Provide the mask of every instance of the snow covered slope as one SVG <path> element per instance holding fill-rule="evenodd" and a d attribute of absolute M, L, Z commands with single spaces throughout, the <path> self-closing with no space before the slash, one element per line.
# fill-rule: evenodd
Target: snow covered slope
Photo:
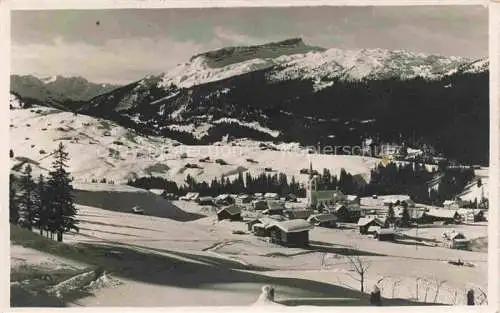
<path fill-rule="evenodd" d="M 188 174 L 200 181 L 208 181 L 222 176 L 235 177 L 240 172 L 249 171 L 252 175 L 264 172 L 266 167 L 278 172 L 283 172 L 290 177 L 294 176 L 299 182 L 305 182 L 307 175 L 299 175 L 299 169 L 308 167 L 310 161 L 318 171 L 327 168 L 337 175 L 342 167 L 352 174 L 360 174 L 368 180 L 370 171 L 379 160 L 365 157 L 309 154 L 294 144 L 276 145 L 276 150 L 262 150 L 259 142 L 242 140 L 231 143 L 219 143 L 215 145 L 199 146 L 179 145 L 176 141 L 152 136 L 147 137 L 141 136 L 112 122 L 80 114 L 76 116 L 71 113 L 43 107 L 37 107 L 30 109 L 11 110 L 11 148 L 15 154 L 11 164 L 13 171 L 19 171 L 23 164 L 31 164 L 35 175 L 47 172 L 52 162 L 51 154 L 61 142 L 66 146 L 70 156 L 69 169 L 76 182 L 89 182 L 93 179 L 102 179 L 113 180 L 116 184 L 124 183 L 131 178 L 152 175 L 171 179 L 182 184 Z M 219 158 L 226 161 L 228 165 L 219 165 L 214 161 Z M 198 164 L 200 168 L 185 168 L 187 163 Z M 198 162 L 207 155 L 211 159 L 207 162 Z"/>

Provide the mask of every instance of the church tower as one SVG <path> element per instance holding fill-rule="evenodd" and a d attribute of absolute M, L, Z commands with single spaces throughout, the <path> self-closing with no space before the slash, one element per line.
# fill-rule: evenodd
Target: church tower
<path fill-rule="evenodd" d="M 318 188 L 318 177 L 315 175 L 313 175 L 312 164 L 313 163 L 310 163 L 309 176 L 309 180 L 308 178 L 306 193 L 307 201 L 307 205 L 308 207 L 312 207 L 316 205 L 316 192 Z"/>

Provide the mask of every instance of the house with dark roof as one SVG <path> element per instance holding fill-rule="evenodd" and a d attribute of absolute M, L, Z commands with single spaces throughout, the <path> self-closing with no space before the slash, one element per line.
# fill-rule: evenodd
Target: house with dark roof
<path fill-rule="evenodd" d="M 373 217 L 363 217 L 358 220 L 357 226 L 359 227 L 360 234 L 366 235 L 370 226 L 376 226 L 383 227 L 384 223 L 377 218 Z"/>
<path fill-rule="evenodd" d="M 203 197 L 199 197 L 196 201 L 198 204 L 203 205 L 213 205 L 214 203 L 214 201 L 213 197 L 207 196 Z"/>
<path fill-rule="evenodd" d="M 380 241 L 393 241 L 395 238 L 395 234 L 393 229 L 387 228 L 380 228 L 375 231 L 374 237 Z"/>
<path fill-rule="evenodd" d="M 217 211 L 217 217 L 219 221 L 227 219 L 233 221 L 241 221 L 242 219 L 241 212 L 241 208 L 235 205 L 230 205 L 222 208 Z"/>
<path fill-rule="evenodd" d="M 458 212 L 457 210 L 441 209 L 429 209 L 429 210 L 425 212 L 423 218 L 425 222 L 431 222 L 429 223 L 437 222 L 441 222 L 458 224 L 461 223 L 461 216 Z"/>
<path fill-rule="evenodd" d="M 278 222 L 273 222 L 266 226 L 266 229 L 269 231 L 272 243 L 290 247 L 305 247 L 309 245 L 309 232 L 314 226 L 302 219 L 295 219 L 293 220 L 289 220 Z"/>

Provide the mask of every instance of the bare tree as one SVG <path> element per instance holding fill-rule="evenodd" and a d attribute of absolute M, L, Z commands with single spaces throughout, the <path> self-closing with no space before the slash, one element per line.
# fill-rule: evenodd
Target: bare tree
<path fill-rule="evenodd" d="M 440 281 L 436 279 L 435 281 L 436 287 L 436 291 L 435 296 L 433 302 L 433 303 L 437 303 L 439 293 L 441 288 L 446 282 L 446 280 L 444 280 Z"/>
<path fill-rule="evenodd" d="M 360 283 L 360 290 L 363 295 L 365 289 L 364 288 L 366 276 L 367 272 L 370 267 L 370 263 L 358 255 L 345 255 L 348 260 L 351 266 L 353 271 L 355 271 L 357 275 L 354 275 L 348 274 L 349 276 Z"/>
<path fill-rule="evenodd" d="M 393 283 L 391 294 L 391 298 L 394 298 L 395 297 L 395 293 L 396 287 L 400 285 L 401 281 L 401 279 L 397 279 L 399 280 L 395 280 Z"/>

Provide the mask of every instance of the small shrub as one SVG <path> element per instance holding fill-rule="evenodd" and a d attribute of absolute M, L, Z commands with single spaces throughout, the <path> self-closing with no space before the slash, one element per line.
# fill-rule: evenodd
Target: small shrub
<path fill-rule="evenodd" d="M 103 134 L 103 136 L 111 136 L 111 132 L 109 131 L 105 131 Z"/>
<path fill-rule="evenodd" d="M 41 128 L 42 131 L 47 131 L 47 128 Z"/>
<path fill-rule="evenodd" d="M 115 140 L 114 142 L 113 140 L 113 144 L 118 145 L 124 145 L 123 142 Z"/>
<path fill-rule="evenodd" d="M 46 151 L 42 149 L 39 151 L 39 154 L 46 154 Z"/>
<path fill-rule="evenodd" d="M 26 127 L 31 127 L 31 125 L 30 124 L 26 124 Z"/>
<path fill-rule="evenodd" d="M 183 152 L 180 156 L 181 159 L 184 159 L 188 157 L 187 155 L 188 154 L 184 152 L 184 154 Z"/>
<path fill-rule="evenodd" d="M 30 147 L 33 148 L 36 146 L 33 144 L 32 143 Z"/>

